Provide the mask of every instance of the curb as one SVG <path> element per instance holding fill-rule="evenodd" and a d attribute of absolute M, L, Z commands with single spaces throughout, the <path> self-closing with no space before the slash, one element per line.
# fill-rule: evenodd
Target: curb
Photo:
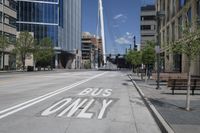
<path fill-rule="evenodd" d="M 163 133 L 175 133 L 168 123 L 167 123 L 161 115 L 157 110 L 155 107 L 147 97 L 145 97 L 145 96 L 141 89 L 140 88 L 132 78 L 129 74 L 128 76 L 131 80 L 133 84 L 139 93 L 147 107 L 151 113 L 159 127 L 162 132 Z"/>

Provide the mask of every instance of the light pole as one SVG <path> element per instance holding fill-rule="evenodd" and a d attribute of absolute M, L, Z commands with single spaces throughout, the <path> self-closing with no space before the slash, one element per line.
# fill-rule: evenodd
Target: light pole
<path fill-rule="evenodd" d="M 155 48 L 156 52 L 157 67 L 157 85 L 156 89 L 160 89 L 160 21 L 161 17 L 164 17 L 165 15 L 166 14 L 162 11 L 158 11 L 158 8 L 156 14 L 157 28 L 157 43 Z"/>

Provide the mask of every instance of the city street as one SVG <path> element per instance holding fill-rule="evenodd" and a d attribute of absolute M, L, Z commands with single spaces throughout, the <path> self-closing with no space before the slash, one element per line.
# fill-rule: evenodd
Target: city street
<path fill-rule="evenodd" d="M 154 120 L 151 114 L 145 105 L 142 99 L 130 80 L 127 75 L 129 73 L 125 71 L 76 71 L 78 72 L 60 70 L 60 71 L 21 73 L 12 73 L 0 74 L 0 133 L 159 133 L 161 132 L 158 126 Z"/>

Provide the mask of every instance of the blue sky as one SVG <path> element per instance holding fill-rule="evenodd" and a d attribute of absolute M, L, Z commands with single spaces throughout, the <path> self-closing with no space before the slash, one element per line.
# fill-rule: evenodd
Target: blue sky
<path fill-rule="evenodd" d="M 115 54 L 119 53 L 121 54 L 125 53 L 125 49 L 130 47 L 130 43 L 132 43 L 132 36 L 135 35 L 137 44 L 140 44 L 140 7 L 143 5 L 150 4 L 154 4 L 154 0 L 103 0 L 104 12 L 104 16 L 106 44 L 106 53 L 108 54 L 110 53 Z M 97 18 L 98 0 L 82 0 L 82 31 L 85 32 L 89 32 L 93 34 L 96 34 L 97 24 Z"/>

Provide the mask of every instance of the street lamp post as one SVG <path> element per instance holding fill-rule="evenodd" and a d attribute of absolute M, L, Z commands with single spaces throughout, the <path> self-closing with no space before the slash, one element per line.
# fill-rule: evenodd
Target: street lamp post
<path fill-rule="evenodd" d="M 162 11 L 157 11 L 156 14 L 157 28 L 157 42 L 156 46 L 155 50 L 156 48 L 156 53 L 157 67 L 157 85 L 156 89 L 160 89 L 160 18 L 165 16 L 165 13 Z"/>

